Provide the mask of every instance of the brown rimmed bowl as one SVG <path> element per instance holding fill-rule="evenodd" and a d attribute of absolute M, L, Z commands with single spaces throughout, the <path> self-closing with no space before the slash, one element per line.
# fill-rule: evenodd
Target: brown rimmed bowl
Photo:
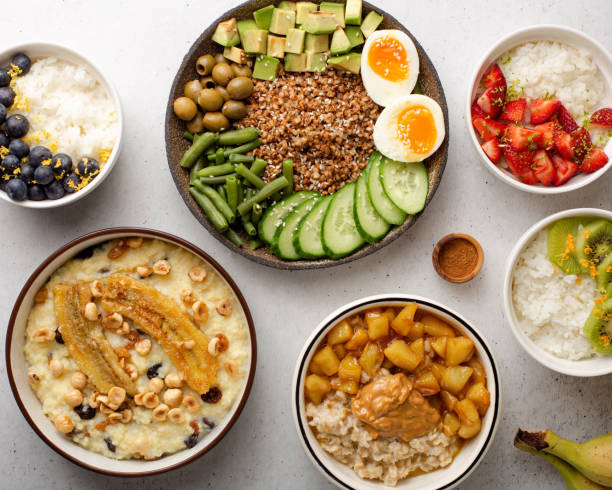
<path fill-rule="evenodd" d="M 111 228 L 93 232 L 76 239 L 60 248 L 48 257 L 32 274 L 19 294 L 9 320 L 5 349 L 7 373 L 14 397 L 25 419 L 46 444 L 63 457 L 85 468 L 105 475 L 127 477 L 139 477 L 162 473 L 184 466 L 208 452 L 226 435 L 241 414 L 250 392 L 255 373 L 257 351 L 254 324 L 247 304 L 239 288 L 228 274 L 213 258 L 191 243 L 170 234 L 150 229 L 138 228 Z M 26 323 L 36 293 L 56 270 L 79 253 L 108 241 L 129 236 L 137 236 L 162 240 L 183 248 L 199 257 L 215 269 L 232 289 L 241 305 L 249 331 L 251 348 L 249 369 L 242 390 L 224 420 L 195 446 L 155 460 L 115 460 L 86 449 L 73 442 L 55 429 L 53 422 L 44 414 L 40 402 L 29 385 L 24 352 Z"/>
<path fill-rule="evenodd" d="M 439 275 L 445 280 L 452 283 L 464 283 L 469 281 L 476 277 L 480 271 L 484 262 L 484 253 L 480 244 L 475 238 L 470 235 L 461 233 L 452 233 L 440 239 L 434 248 L 432 255 L 432 261 L 434 268 Z M 461 239 L 465 240 L 475 247 L 477 255 L 477 260 L 473 269 L 465 274 L 457 276 L 451 275 L 441 267 L 440 260 L 440 254 L 445 246 L 456 240 L 461 240 Z"/>
<path fill-rule="evenodd" d="M 168 101 L 165 120 L 165 137 L 167 157 L 170 170 L 178 190 L 186 205 L 199 222 L 218 240 L 232 250 L 257 263 L 285 270 L 312 269 L 324 268 L 351 262 L 379 250 L 398 238 L 412 226 L 422 213 L 409 217 L 402 225 L 395 227 L 379 242 L 367 245 L 348 256 L 336 260 L 328 259 L 287 261 L 277 257 L 264 248 L 253 250 L 246 243 L 241 247 L 237 247 L 224 235 L 218 232 L 189 193 L 189 173 L 178 164 L 189 144 L 182 136 L 185 130 L 184 122 L 175 117 L 173 111 L 173 102 L 177 97 L 182 96 L 185 83 L 194 78 L 196 74 L 194 69 L 197 58 L 203 54 L 220 52 L 220 46 L 210 40 L 218 22 L 234 17 L 238 19 L 251 18 L 254 11 L 272 3 L 270 0 L 252 0 L 244 3 L 228 11 L 208 27 L 194 43 L 184 58 L 174 79 Z M 442 109 L 444 115 L 446 136 L 440 148 L 430 157 L 425 160 L 429 178 L 429 189 L 426 205 L 431 201 L 441 180 L 448 156 L 449 138 L 448 110 L 443 89 L 434 66 L 422 47 L 412 34 L 396 18 L 367 2 L 363 2 L 363 15 L 374 9 L 385 17 L 379 29 L 399 29 L 406 33 L 413 41 L 419 54 L 420 73 L 418 78 L 423 94 L 435 99 Z M 312 0 L 320 4 L 322 0 Z"/>

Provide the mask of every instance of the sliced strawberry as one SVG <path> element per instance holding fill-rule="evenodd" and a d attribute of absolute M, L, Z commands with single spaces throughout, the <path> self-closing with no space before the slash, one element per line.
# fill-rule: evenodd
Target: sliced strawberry
<path fill-rule="evenodd" d="M 563 105 L 561 104 L 558 109 L 557 114 L 557 119 L 560 124 L 562 128 L 565 132 L 570 133 L 574 131 L 579 127 L 571 115 Z"/>
<path fill-rule="evenodd" d="M 556 100 L 535 100 L 531 102 L 530 109 L 530 120 L 531 124 L 536 125 L 543 123 L 549 120 L 557 111 L 561 105 L 560 101 Z"/>
<path fill-rule="evenodd" d="M 502 71 L 498 65 L 495 63 L 485 75 L 482 80 L 485 88 L 492 88 L 503 87 L 505 93 L 506 85 L 507 87 L 505 77 Z"/>
<path fill-rule="evenodd" d="M 498 163 L 501 157 L 501 150 L 498 143 L 498 140 L 495 138 L 487 141 L 481 145 L 482 149 L 493 163 L 496 164 Z"/>
<path fill-rule="evenodd" d="M 605 166 L 609 161 L 608 157 L 604 151 L 600 147 L 594 146 L 596 147 L 591 148 L 585 157 L 579 169 L 586 172 L 593 172 Z"/>
<path fill-rule="evenodd" d="M 487 115 L 480 107 L 477 103 L 476 99 L 472 104 L 471 109 L 471 115 L 472 121 L 476 118 L 483 118 L 483 119 L 487 117 Z"/>
<path fill-rule="evenodd" d="M 510 124 L 505 133 L 505 137 L 508 141 L 514 150 L 519 151 L 537 146 L 539 141 L 540 135 L 537 131 L 512 124 Z"/>
<path fill-rule="evenodd" d="M 514 150 L 510 147 L 506 146 L 503 151 L 507 162 L 514 175 L 522 182 L 528 184 L 534 184 L 538 182 L 537 178 L 531 167 L 533 160 L 533 155 L 529 150 L 525 150 L 518 152 Z"/>
<path fill-rule="evenodd" d="M 547 186 L 552 185 L 555 180 L 556 174 L 555 168 L 546 151 L 544 150 L 538 150 L 534 155 L 532 167 L 535 174 L 538 179 L 542 184 Z"/>
<path fill-rule="evenodd" d="M 573 148 L 573 143 L 571 135 L 563 131 L 559 131 L 553 134 L 554 142 L 554 146 L 563 158 L 570 160 L 574 160 L 575 156 Z"/>
<path fill-rule="evenodd" d="M 501 112 L 505 102 L 505 90 L 498 87 L 493 88 L 489 88 L 478 98 L 477 103 L 480 108 L 491 118 L 497 118 Z"/>
<path fill-rule="evenodd" d="M 572 141 L 572 150 L 578 163 L 581 162 L 592 146 L 591 138 L 589 132 L 584 128 L 582 127 L 571 133 Z"/>
<path fill-rule="evenodd" d="M 539 143 L 539 147 L 543 149 L 550 149 L 554 147 L 554 136 L 555 132 L 562 130 L 559 125 L 556 121 L 551 121 L 537 126 L 533 129 L 538 132 L 540 136 L 538 141 Z"/>
<path fill-rule="evenodd" d="M 591 126 L 595 127 L 608 128 L 612 128 L 612 108 L 603 108 L 598 110 L 591 115 L 590 122 Z"/>
<path fill-rule="evenodd" d="M 523 121 L 527 103 L 527 101 L 524 97 L 513 101 L 508 101 L 505 106 L 500 118 L 501 119 L 514 122 L 519 122 Z"/>
<path fill-rule="evenodd" d="M 555 186 L 559 186 L 563 184 L 576 174 L 578 170 L 578 166 L 571 160 L 565 159 L 557 154 L 553 154 L 552 158 L 556 171 L 556 175 L 554 183 Z"/>
<path fill-rule="evenodd" d="M 472 121 L 474 126 L 484 140 L 488 140 L 499 137 L 503 134 L 507 126 L 492 119 L 477 118 Z"/>

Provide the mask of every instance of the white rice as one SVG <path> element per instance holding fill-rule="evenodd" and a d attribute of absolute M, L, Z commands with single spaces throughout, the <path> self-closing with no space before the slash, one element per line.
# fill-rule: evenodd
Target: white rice
<path fill-rule="evenodd" d="M 547 256 L 547 230 L 542 230 L 530 245 L 521 253 L 514 269 L 512 294 L 514 307 L 519 324 L 519 328 L 537 345 L 555 356 L 566 359 L 577 360 L 589 358 L 595 355 L 591 344 L 583 334 L 583 326 L 593 308 L 593 301 L 598 296 L 595 282 L 588 274 L 574 275 L 565 274 L 552 264 Z"/>

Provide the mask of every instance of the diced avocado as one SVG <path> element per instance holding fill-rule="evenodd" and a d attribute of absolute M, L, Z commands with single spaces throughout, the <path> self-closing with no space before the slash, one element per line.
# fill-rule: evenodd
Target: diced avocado
<path fill-rule="evenodd" d="M 361 53 L 356 53 L 352 52 L 345 55 L 337 56 L 329 58 L 328 62 L 330 66 L 331 66 L 345 70 L 355 74 L 359 74 L 360 70 L 361 60 Z"/>
<path fill-rule="evenodd" d="M 344 5 L 340 3 L 330 2 L 322 2 L 320 5 L 320 12 L 331 12 L 335 14 L 337 21 L 337 25 L 338 25 L 344 28 L 345 26 L 345 22 Z"/>
<path fill-rule="evenodd" d="M 331 40 L 330 51 L 331 55 L 338 55 L 346 53 L 351 50 L 351 44 L 344 30 L 339 26 L 334 32 Z"/>
<path fill-rule="evenodd" d="M 300 29 L 293 28 L 288 31 L 285 43 L 285 53 L 301 54 L 304 50 L 304 44 L 306 33 Z"/>
<path fill-rule="evenodd" d="M 317 5 L 311 2 L 301 1 L 296 3 L 296 24 L 303 24 L 306 16 L 308 12 L 317 11 L 318 7 Z"/>
<path fill-rule="evenodd" d="M 305 40 L 305 51 L 308 52 L 318 53 L 327 51 L 329 48 L 329 36 L 326 34 L 314 34 L 306 33 Z"/>
<path fill-rule="evenodd" d="M 287 1 L 283 0 L 278 4 L 277 8 L 287 10 L 291 10 L 296 11 L 297 7 L 296 6 L 296 2 L 292 1 Z"/>
<path fill-rule="evenodd" d="M 327 66 L 326 57 L 324 53 L 317 53 L 307 52 L 306 55 L 307 59 L 306 64 L 306 71 L 313 72 L 321 72 L 325 70 Z"/>
<path fill-rule="evenodd" d="M 223 52 L 223 56 L 229 60 L 239 64 L 243 64 L 247 62 L 247 56 L 246 52 L 242 49 L 236 46 L 226 47 Z"/>
<path fill-rule="evenodd" d="M 338 25 L 336 14 L 331 12 L 314 11 L 316 12 L 308 12 L 302 25 L 301 26 L 307 33 L 316 34 L 331 34 Z"/>
<path fill-rule="evenodd" d="M 376 30 L 383 20 L 383 16 L 375 11 L 370 11 L 366 16 L 363 21 L 361 25 L 361 29 L 366 39 Z"/>
<path fill-rule="evenodd" d="M 253 70 L 252 77 L 256 79 L 271 81 L 275 79 L 277 74 L 280 62 L 278 59 L 263 55 L 256 57 L 255 64 Z"/>
<path fill-rule="evenodd" d="M 287 35 L 289 28 L 294 28 L 295 24 L 295 18 L 296 14 L 294 11 L 275 8 L 273 12 L 269 30 L 274 34 Z"/>
<path fill-rule="evenodd" d="M 240 41 L 239 35 L 237 29 L 237 23 L 235 17 L 226 21 L 220 22 L 217 27 L 212 37 L 212 40 L 225 47 L 229 47 L 237 45 Z"/>
<path fill-rule="evenodd" d="M 262 29 L 251 29 L 244 32 L 244 38 L 243 47 L 247 54 L 265 54 L 267 45 L 267 31 Z"/>
<path fill-rule="evenodd" d="M 274 8 L 274 5 L 269 5 L 265 7 L 258 10 L 253 13 L 253 16 L 258 28 L 267 30 L 270 28 L 270 24 Z"/>
<path fill-rule="evenodd" d="M 348 25 L 353 25 L 357 26 L 361 25 L 362 9 L 362 0 L 346 0 L 345 17 L 345 23 Z"/>
<path fill-rule="evenodd" d="M 286 53 L 285 57 L 284 64 L 285 71 L 290 72 L 305 72 L 307 67 L 307 53 L 296 54 L 290 53 Z"/>
<path fill-rule="evenodd" d="M 364 37 L 360 27 L 356 26 L 346 26 L 345 32 L 351 44 L 351 49 L 364 43 Z"/>
<path fill-rule="evenodd" d="M 255 29 L 257 29 L 257 26 L 254 20 L 250 19 L 245 19 L 237 22 L 237 28 L 241 42 L 243 45 L 244 43 L 244 32 L 248 30 Z"/>
<path fill-rule="evenodd" d="M 267 45 L 267 56 L 271 57 L 280 58 L 284 58 L 285 52 L 285 39 L 284 37 L 268 34 Z"/>

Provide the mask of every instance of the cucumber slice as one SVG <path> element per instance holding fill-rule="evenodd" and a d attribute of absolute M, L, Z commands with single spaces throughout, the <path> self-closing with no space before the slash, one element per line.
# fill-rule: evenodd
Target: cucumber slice
<path fill-rule="evenodd" d="M 277 229 L 282 225 L 285 218 L 295 207 L 305 201 L 319 194 L 313 191 L 301 191 L 287 197 L 273 206 L 267 209 L 258 225 L 258 229 L 259 237 L 268 244 L 272 244 Z"/>
<path fill-rule="evenodd" d="M 428 175 L 425 166 L 422 162 L 407 163 L 399 162 L 384 157 L 381 166 L 380 177 L 383 189 L 388 198 L 400 209 L 409 214 L 416 214 L 423 210 L 426 202 L 429 186 Z"/>
<path fill-rule="evenodd" d="M 302 218 L 308 214 L 320 199 L 320 196 L 316 196 L 300 204 L 285 218 L 283 226 L 277 229 L 272 247 L 272 251 L 281 258 L 287 260 L 296 260 L 301 258 L 294 246 L 293 242 L 298 230 L 297 228 Z"/>
<path fill-rule="evenodd" d="M 304 258 L 315 259 L 325 257 L 325 252 L 321 238 L 321 232 L 323 220 L 332 199 L 334 195 L 329 195 L 318 201 L 314 207 L 307 215 L 303 217 L 298 226 L 297 232 L 294 238 L 294 246 L 299 255 Z"/>
<path fill-rule="evenodd" d="M 362 237 L 367 241 L 371 243 L 375 243 L 385 236 L 389 230 L 390 226 L 376 211 L 372 204 L 368 195 L 367 188 L 366 175 L 362 174 L 358 179 L 355 186 L 354 209 L 354 215 L 357 228 Z"/>
<path fill-rule="evenodd" d="M 324 249 L 329 257 L 335 259 L 348 255 L 362 246 L 364 241 L 357 229 L 353 213 L 354 203 L 355 183 L 349 183 L 335 193 L 323 220 L 322 231 L 321 235 Z"/>
<path fill-rule="evenodd" d="M 370 160 L 366 175 L 369 198 L 377 213 L 386 221 L 390 224 L 397 225 L 401 225 L 405 220 L 407 216 L 405 212 L 398 208 L 387 196 L 384 191 L 380 178 L 380 174 L 383 157 L 379 152 L 374 152 L 370 158 Z"/>

